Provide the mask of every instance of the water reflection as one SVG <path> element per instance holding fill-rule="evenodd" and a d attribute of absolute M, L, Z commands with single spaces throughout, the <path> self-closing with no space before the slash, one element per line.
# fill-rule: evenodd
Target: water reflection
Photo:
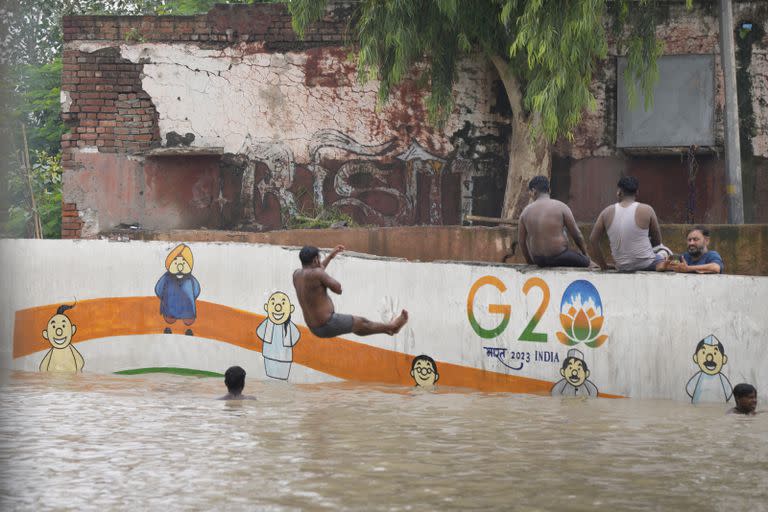
<path fill-rule="evenodd" d="M 208 510 L 225 508 L 237 510 L 433 510 L 437 509 L 558 510 L 764 510 L 768 499 L 768 413 L 754 417 L 726 416 L 724 405 L 696 406 L 668 401 L 561 399 L 507 394 L 487 394 L 440 388 L 436 391 L 355 384 L 303 385 L 247 380 L 245 392 L 258 400 L 219 401 L 225 390 L 221 380 L 172 376 L 58 375 L 18 372 L 0 374 L 0 481 L 1 510 L 120 510 L 129 509 Z"/>

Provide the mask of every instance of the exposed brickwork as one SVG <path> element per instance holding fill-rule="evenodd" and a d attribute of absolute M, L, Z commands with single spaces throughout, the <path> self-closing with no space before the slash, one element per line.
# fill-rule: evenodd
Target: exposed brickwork
<path fill-rule="evenodd" d="M 343 43 L 347 23 L 343 16 L 344 9 L 336 9 L 333 16 L 320 21 L 308 29 L 303 41 L 299 41 L 291 26 L 291 17 L 284 4 L 218 4 L 207 14 L 191 16 L 73 16 L 63 18 L 63 29 L 64 41 L 118 41 L 227 43 L 242 41 L 263 41 L 269 49 L 282 47 L 287 44 L 303 47 Z"/>
<path fill-rule="evenodd" d="M 68 109 L 64 109 L 62 118 L 71 130 L 62 137 L 62 159 L 64 167 L 72 167 L 72 148 L 95 147 L 101 152 L 134 152 L 159 144 L 160 139 L 156 121 L 157 114 L 148 94 L 141 89 L 141 64 L 134 64 L 119 57 L 119 52 L 111 47 L 88 53 L 65 49 L 63 57 L 62 88 L 69 96 L 71 103 Z"/>
<path fill-rule="evenodd" d="M 83 223 L 79 216 L 77 209 L 77 205 L 74 203 L 68 203 L 64 202 L 62 205 L 62 238 L 68 238 L 72 239 L 76 238 L 80 238 Z"/>

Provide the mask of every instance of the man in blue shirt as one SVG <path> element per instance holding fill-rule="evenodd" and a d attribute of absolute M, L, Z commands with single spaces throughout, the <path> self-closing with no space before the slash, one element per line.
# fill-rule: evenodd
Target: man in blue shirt
<path fill-rule="evenodd" d="M 668 268 L 676 272 L 693 273 L 723 273 L 724 269 L 724 263 L 721 257 L 717 252 L 708 249 L 708 245 L 710 238 L 710 232 L 706 227 L 700 226 L 696 226 L 687 234 L 687 252 L 683 254 L 683 261 L 673 261 L 669 262 Z"/>

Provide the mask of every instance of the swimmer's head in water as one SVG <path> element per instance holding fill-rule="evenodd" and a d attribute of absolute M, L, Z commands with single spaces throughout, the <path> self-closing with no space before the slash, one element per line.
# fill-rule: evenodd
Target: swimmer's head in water
<path fill-rule="evenodd" d="M 426 387 L 433 386 L 439 378 L 435 361 L 430 356 L 424 355 L 419 355 L 413 359 L 412 364 L 411 375 L 417 387 Z"/>
<path fill-rule="evenodd" d="M 314 246 L 305 246 L 300 250 L 299 256 L 302 266 L 306 267 L 311 265 L 319 256 L 319 249 Z"/>
<path fill-rule="evenodd" d="M 737 410 L 746 414 L 750 414 L 755 411 L 757 403 L 757 391 L 755 387 L 747 383 L 739 383 L 733 389 L 733 394 Z"/>
<path fill-rule="evenodd" d="M 165 262 L 166 269 L 172 274 L 176 275 L 178 277 L 182 277 L 192 272 L 194 261 L 191 249 L 186 244 L 178 244 L 168 255 Z"/>
<path fill-rule="evenodd" d="M 564 361 L 560 373 L 561 375 L 567 382 L 575 387 L 581 386 L 588 378 L 590 374 L 586 362 L 576 357 L 567 357 Z"/>
<path fill-rule="evenodd" d="M 275 324 L 279 325 L 284 324 L 290 321 L 291 315 L 295 311 L 295 306 L 291 303 L 289 297 L 284 293 L 279 291 L 272 294 L 264 305 L 264 308 L 267 313 L 269 320 Z"/>
<path fill-rule="evenodd" d="M 719 373 L 724 365 L 727 364 L 727 357 L 724 353 L 724 348 L 721 342 L 715 336 L 710 335 L 700 341 L 697 345 L 693 358 L 694 362 L 698 365 L 701 371 L 709 375 L 714 375 Z"/>
<path fill-rule="evenodd" d="M 617 194 L 619 197 L 626 196 L 636 196 L 639 188 L 639 182 L 637 178 L 632 176 L 624 176 L 619 180 L 617 184 L 618 190 Z"/>
<path fill-rule="evenodd" d="M 531 179 L 528 184 L 528 189 L 529 191 L 547 194 L 550 193 L 550 185 L 549 181 L 547 177 L 542 175 L 538 175 Z"/>
<path fill-rule="evenodd" d="M 232 366 L 225 371 L 225 384 L 229 392 L 235 394 L 240 394 L 244 388 L 244 385 L 246 373 L 244 369 L 238 366 Z"/>
<path fill-rule="evenodd" d="M 67 309 L 71 309 L 75 306 L 61 305 L 57 310 L 56 314 L 52 316 L 49 320 L 45 330 L 43 330 L 42 335 L 45 339 L 49 341 L 54 348 L 62 349 L 71 343 L 72 337 L 76 331 L 76 327 L 64 313 Z"/>

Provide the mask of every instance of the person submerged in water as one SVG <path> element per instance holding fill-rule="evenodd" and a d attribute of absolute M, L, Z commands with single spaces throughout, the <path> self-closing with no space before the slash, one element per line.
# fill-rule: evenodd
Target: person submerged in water
<path fill-rule="evenodd" d="M 223 400 L 253 400 L 253 397 L 242 395 L 244 387 L 246 373 L 244 369 L 239 366 L 232 366 L 225 371 L 225 384 L 228 390 L 228 394 L 218 399 Z"/>
<path fill-rule="evenodd" d="M 342 291 L 341 284 L 329 275 L 325 269 L 332 259 L 345 249 L 340 244 L 321 262 L 318 247 L 306 246 L 301 249 L 299 256 L 302 267 L 293 273 L 293 282 L 306 324 L 314 335 L 320 338 L 332 338 L 349 332 L 362 336 L 383 333 L 391 336 L 399 332 L 408 319 L 408 312 L 404 309 L 398 316 L 388 323 L 374 322 L 363 317 L 336 313 L 333 303 L 327 292 L 329 288 L 333 293 L 340 295 Z"/>
<path fill-rule="evenodd" d="M 737 405 L 728 411 L 729 414 L 756 415 L 757 397 L 757 391 L 755 387 L 746 383 L 739 383 L 733 389 L 733 396 Z"/>

